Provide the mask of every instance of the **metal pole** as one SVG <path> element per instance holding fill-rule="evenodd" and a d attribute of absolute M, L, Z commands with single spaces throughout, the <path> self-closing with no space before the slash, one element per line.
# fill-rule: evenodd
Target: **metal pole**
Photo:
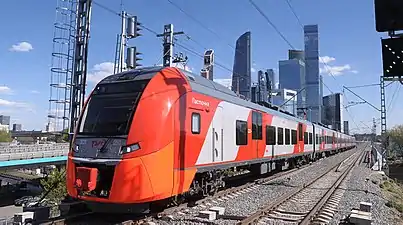
<path fill-rule="evenodd" d="M 127 12 L 123 11 L 121 13 L 121 20 L 122 18 L 121 25 L 121 29 L 120 44 L 119 51 L 120 55 L 119 60 L 119 69 L 118 73 L 122 72 L 124 68 L 124 64 L 123 66 L 124 60 L 124 54 L 125 56 L 124 48 L 126 44 L 126 13 Z"/>
<path fill-rule="evenodd" d="M 164 26 L 164 30 L 163 34 L 158 34 L 157 37 L 163 37 L 163 50 L 164 48 L 163 55 L 163 65 L 164 67 L 168 67 L 172 66 L 173 58 L 173 54 L 174 36 L 177 35 L 184 34 L 184 32 L 174 32 L 173 24 L 168 24 Z"/>

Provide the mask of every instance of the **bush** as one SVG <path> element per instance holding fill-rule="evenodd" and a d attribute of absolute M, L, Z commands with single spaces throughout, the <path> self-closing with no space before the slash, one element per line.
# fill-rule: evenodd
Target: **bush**
<path fill-rule="evenodd" d="M 3 130 L 0 130 L 0 142 L 10 142 L 12 141 L 11 134 Z"/>
<path fill-rule="evenodd" d="M 46 195 L 44 198 L 49 200 L 50 202 L 59 204 L 64 198 L 66 196 L 67 192 L 66 184 L 65 169 L 61 170 L 55 169 L 48 175 L 46 179 L 41 180 L 41 184 L 43 187 L 44 191 L 42 196 Z"/>

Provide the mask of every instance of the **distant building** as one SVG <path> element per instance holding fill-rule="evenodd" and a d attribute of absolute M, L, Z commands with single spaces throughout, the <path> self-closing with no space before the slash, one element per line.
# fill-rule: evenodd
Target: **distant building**
<path fill-rule="evenodd" d="M 344 131 L 343 128 L 343 106 L 342 108 L 343 102 L 343 97 L 341 93 L 337 93 L 326 96 L 323 97 L 323 114 L 322 123 L 326 125 L 332 125 L 330 126 L 338 131 Z"/>
<path fill-rule="evenodd" d="M 0 124 L 0 131 L 6 131 L 8 134 L 9 130 L 9 125 L 4 125 Z"/>
<path fill-rule="evenodd" d="M 263 71 L 259 70 L 258 72 L 258 76 L 257 93 L 257 101 L 262 102 L 267 102 L 268 91 L 267 90 L 267 84 L 266 77 Z"/>
<path fill-rule="evenodd" d="M 246 32 L 237 39 L 236 46 L 234 64 L 233 68 L 232 83 L 231 90 L 242 95 L 247 99 L 251 99 L 251 32 Z"/>
<path fill-rule="evenodd" d="M 0 115 L 0 124 L 5 125 L 10 125 L 10 116 Z"/>
<path fill-rule="evenodd" d="M 349 121 L 343 121 L 343 125 L 344 131 L 345 134 L 349 134 Z"/>
<path fill-rule="evenodd" d="M 322 98 L 323 96 L 323 77 L 321 74 L 319 77 L 319 94 Z"/>
<path fill-rule="evenodd" d="M 21 131 L 22 129 L 22 125 L 20 124 L 13 124 L 12 127 L 12 131 Z"/>
<path fill-rule="evenodd" d="M 276 79 L 276 75 L 273 69 L 267 69 L 266 73 L 267 75 L 266 79 L 267 83 L 267 88 L 272 90 L 274 89 L 278 89 L 278 80 Z"/>
<path fill-rule="evenodd" d="M 305 87 L 305 64 L 302 60 L 298 59 L 293 59 L 289 60 L 285 60 L 279 61 L 279 89 L 284 89 L 293 90 L 297 92 L 300 91 L 297 95 L 297 107 L 301 109 L 305 107 L 306 90 L 302 89 Z M 304 111 L 298 110 L 298 116 L 302 116 Z"/>
<path fill-rule="evenodd" d="M 285 105 L 280 108 L 284 109 L 284 110 L 296 115 L 297 111 L 297 108 L 298 96 L 294 97 L 296 95 L 297 91 L 292 90 L 288 89 L 278 89 L 272 91 L 272 104 L 273 104 L 277 106 Z M 287 101 L 289 101 L 285 104 L 283 104 Z"/>
<path fill-rule="evenodd" d="M 318 122 L 322 121 L 322 97 L 320 87 L 319 64 L 319 48 L 318 25 L 304 25 L 305 51 L 304 50 L 305 57 L 305 76 L 306 98 L 306 106 L 310 112 L 307 119 L 313 122 Z"/>
<path fill-rule="evenodd" d="M 289 50 L 289 59 L 298 59 L 304 61 L 305 61 L 305 56 L 304 51 L 300 50 Z"/>

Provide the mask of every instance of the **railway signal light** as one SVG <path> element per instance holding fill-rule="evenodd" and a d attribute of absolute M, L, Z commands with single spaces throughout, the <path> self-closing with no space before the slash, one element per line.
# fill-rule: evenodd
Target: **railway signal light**
<path fill-rule="evenodd" d="M 126 59 L 127 68 L 132 69 L 134 69 L 138 66 L 143 66 L 137 62 L 143 59 L 136 57 L 138 56 L 142 54 L 143 53 L 137 52 L 137 51 L 136 47 L 128 47 L 127 50 L 127 61 Z"/>
<path fill-rule="evenodd" d="M 382 46 L 383 71 L 384 77 L 395 77 L 402 76 L 403 74 L 403 37 L 399 37 L 401 38 L 391 38 L 383 39 L 381 40 Z"/>
<path fill-rule="evenodd" d="M 130 38 L 135 38 L 142 35 L 138 32 L 142 30 L 141 27 L 140 29 L 141 23 L 138 22 L 137 16 L 131 16 L 133 17 L 128 17 L 127 33 L 127 37 Z"/>
<path fill-rule="evenodd" d="M 375 14 L 376 30 L 377 32 L 381 32 L 396 31 L 403 30 L 403 1 L 399 0 L 374 0 L 375 8 Z"/>

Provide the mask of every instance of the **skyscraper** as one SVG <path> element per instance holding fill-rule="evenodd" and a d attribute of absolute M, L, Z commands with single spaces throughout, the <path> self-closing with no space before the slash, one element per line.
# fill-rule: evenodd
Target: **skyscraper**
<path fill-rule="evenodd" d="M 13 124 L 12 127 L 12 131 L 21 131 L 22 129 L 22 125 L 20 124 Z"/>
<path fill-rule="evenodd" d="M 264 75 L 263 71 L 259 70 L 258 73 L 258 98 L 257 100 L 261 102 L 267 102 L 268 93 L 267 88 L 267 83 L 265 73 Z"/>
<path fill-rule="evenodd" d="M 251 99 L 251 32 L 248 31 L 241 35 L 236 42 L 236 46 L 234 62 L 232 80 L 232 90 L 237 93 L 244 96 L 247 99 Z"/>
<path fill-rule="evenodd" d="M 267 80 L 267 88 L 271 87 L 271 90 L 276 89 L 278 89 L 278 82 L 276 78 L 276 75 L 273 69 L 267 69 L 266 74 L 267 72 L 266 82 Z"/>
<path fill-rule="evenodd" d="M 0 124 L 5 125 L 10 125 L 10 116 L 0 115 Z"/>
<path fill-rule="evenodd" d="M 305 68 L 306 102 L 306 106 L 310 112 L 308 115 L 308 120 L 315 122 L 321 122 L 322 112 L 322 99 L 320 87 L 319 66 L 319 58 L 318 35 L 318 25 L 305 25 L 304 28 L 305 50 L 305 61 L 306 65 Z"/>
<path fill-rule="evenodd" d="M 305 90 L 300 90 L 305 87 L 305 64 L 302 60 L 296 59 L 289 60 L 285 60 L 279 61 L 279 89 L 289 89 L 298 92 L 297 97 L 297 108 L 304 108 L 305 102 Z M 298 115 L 302 115 L 302 111 L 298 110 Z"/>
<path fill-rule="evenodd" d="M 349 121 L 345 121 L 343 122 L 344 132 L 345 134 L 349 134 Z"/>
<path fill-rule="evenodd" d="M 289 50 L 289 59 L 298 59 L 303 61 L 305 60 L 305 56 L 304 51 L 300 50 Z"/>
<path fill-rule="evenodd" d="M 327 125 L 331 125 L 332 127 L 333 128 L 341 132 L 343 131 L 344 133 L 343 127 L 344 123 L 343 118 L 343 97 L 341 93 L 336 93 L 334 94 L 328 95 L 323 97 L 323 114 L 322 123 Z"/>
<path fill-rule="evenodd" d="M 320 75 L 320 79 L 318 80 L 320 80 L 319 84 L 319 88 L 320 94 L 319 92 L 320 97 L 323 97 L 323 77 L 324 76 Z"/>

